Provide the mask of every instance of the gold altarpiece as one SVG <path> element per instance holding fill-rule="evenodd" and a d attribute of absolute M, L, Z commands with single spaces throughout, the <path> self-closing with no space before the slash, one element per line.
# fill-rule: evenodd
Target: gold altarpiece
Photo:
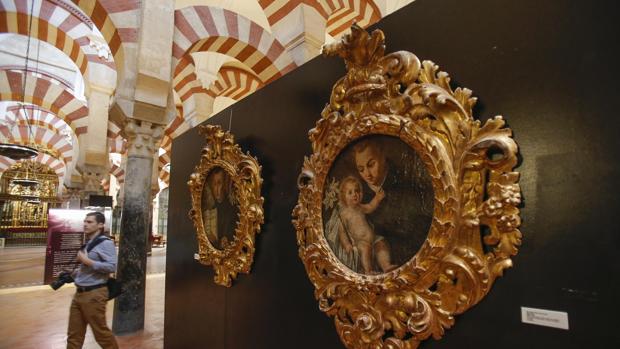
<path fill-rule="evenodd" d="M 45 245 L 47 233 L 47 217 L 49 208 L 57 207 L 60 202 L 57 197 L 57 190 L 59 182 L 57 174 L 46 165 L 30 161 L 24 161 L 16 164 L 0 175 L 0 237 L 5 238 L 5 245 L 20 246 Z M 32 179 L 37 181 L 37 185 L 29 186 L 20 185 L 14 181 L 21 179 Z"/>

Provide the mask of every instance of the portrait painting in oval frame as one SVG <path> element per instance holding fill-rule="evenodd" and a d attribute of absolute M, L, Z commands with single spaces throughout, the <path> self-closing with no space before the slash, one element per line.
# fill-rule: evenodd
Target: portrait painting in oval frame
<path fill-rule="evenodd" d="M 347 348 L 415 348 L 428 337 L 441 338 L 445 330 L 454 324 L 454 317 L 478 303 L 489 291 L 494 281 L 509 267 L 521 241 L 519 206 L 521 198 L 517 171 L 517 146 L 501 115 L 482 123 L 472 117 L 472 109 L 476 100 L 469 89 L 450 87 L 449 76 L 430 61 L 420 62 L 414 54 L 404 51 L 386 54 L 384 33 L 377 29 L 370 34 L 355 25 L 340 41 L 324 47 L 323 55 L 343 57 L 348 73 L 334 84 L 330 99 L 315 127 L 309 132 L 313 153 L 305 160 L 298 182 L 300 193 L 293 215 L 300 255 L 315 290 L 320 309 L 333 317 L 340 338 Z"/>
<path fill-rule="evenodd" d="M 199 251 L 199 260 L 201 264 L 213 266 L 215 273 L 214 280 L 217 284 L 230 287 L 239 272 L 249 273 L 253 260 L 255 249 L 255 235 L 260 232 L 260 227 L 264 220 L 263 204 L 264 200 L 261 195 L 262 180 L 258 160 L 249 154 L 244 154 L 234 140 L 233 136 L 216 125 L 208 125 L 199 127 L 199 132 L 205 137 L 206 143 L 202 150 L 200 161 L 188 181 L 192 202 L 192 208 L 189 213 L 195 227 Z"/>

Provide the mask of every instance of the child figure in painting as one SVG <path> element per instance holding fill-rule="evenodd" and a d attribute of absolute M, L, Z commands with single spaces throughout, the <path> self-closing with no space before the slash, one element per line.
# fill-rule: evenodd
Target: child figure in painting
<path fill-rule="evenodd" d="M 338 237 L 341 245 L 347 253 L 351 253 L 356 248 L 359 254 L 362 267 L 365 274 L 369 274 L 373 273 L 372 263 L 373 259 L 373 251 L 377 263 L 384 273 L 397 268 L 391 262 L 389 247 L 383 237 L 375 234 L 374 230 L 367 221 L 366 216 L 374 211 L 385 196 L 383 190 L 378 191 L 370 202 L 366 204 L 361 203 L 362 193 L 362 185 L 359 179 L 352 176 L 348 176 L 341 182 L 339 194 L 340 208 L 340 218 L 342 223 L 342 227 L 338 233 Z"/>

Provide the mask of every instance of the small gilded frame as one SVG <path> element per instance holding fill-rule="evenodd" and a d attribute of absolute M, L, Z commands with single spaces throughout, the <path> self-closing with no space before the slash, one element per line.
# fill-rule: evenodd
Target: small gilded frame
<path fill-rule="evenodd" d="M 309 133 L 313 153 L 305 160 L 299 179 L 299 199 L 293 213 L 300 257 L 313 284 L 320 309 L 333 317 L 338 334 L 347 348 L 415 348 L 428 337 L 441 338 L 445 330 L 454 324 L 454 316 L 477 304 L 489 291 L 495 280 L 512 264 L 511 260 L 521 242 L 519 206 L 521 198 L 517 172 L 512 171 L 517 163 L 517 146 L 501 115 L 483 122 L 473 119 L 472 110 L 476 100 L 469 89 L 450 87 L 449 76 L 430 61 L 420 62 L 414 54 L 404 51 L 385 54 L 384 34 L 379 29 L 369 34 L 356 25 L 338 42 L 324 47 L 323 55 L 343 57 L 348 71 L 333 87 L 331 97 L 315 127 Z"/>
<path fill-rule="evenodd" d="M 264 220 L 263 205 L 264 200 L 261 195 L 262 179 L 260 173 L 261 168 L 256 159 L 249 154 L 243 154 L 239 146 L 234 141 L 232 134 L 223 130 L 218 125 L 200 126 L 199 132 L 205 137 L 206 143 L 202 150 L 200 161 L 191 175 L 188 184 L 191 193 L 192 205 L 189 215 L 195 226 L 199 252 L 199 260 L 201 264 L 213 266 L 215 272 L 214 281 L 219 285 L 230 287 L 239 272 L 249 273 L 253 262 L 255 247 L 255 235 L 260 232 L 260 227 Z"/>

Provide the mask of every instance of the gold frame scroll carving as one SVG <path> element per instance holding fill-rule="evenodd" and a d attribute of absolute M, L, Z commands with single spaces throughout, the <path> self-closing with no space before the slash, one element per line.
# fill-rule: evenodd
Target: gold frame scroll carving
<path fill-rule="evenodd" d="M 300 257 L 313 284 L 320 309 L 333 317 L 338 334 L 347 348 L 415 348 L 430 336 L 439 340 L 454 323 L 454 317 L 478 303 L 489 291 L 495 280 L 509 267 L 521 241 L 519 206 L 521 199 L 518 173 L 513 171 L 517 163 L 517 146 L 500 115 L 483 122 L 473 119 L 472 109 L 476 101 L 469 89 L 450 87 L 448 75 L 430 61 L 420 62 L 414 54 L 404 51 L 385 54 L 384 33 L 378 29 L 369 34 L 356 25 L 338 42 L 324 47 L 323 55 L 343 57 L 348 73 L 334 84 L 329 103 L 323 110 L 315 128 L 309 132 L 313 153 L 305 160 L 299 179 L 299 199 L 293 213 Z M 354 272 L 335 255 L 325 236 L 323 211 L 329 187 L 328 172 L 339 154 L 350 144 L 369 135 L 391 136 L 400 140 L 413 149 L 424 165 L 432 183 L 432 206 L 427 235 L 413 256 L 395 269 L 372 274 Z"/>
<path fill-rule="evenodd" d="M 255 250 L 255 235 L 260 232 L 260 226 L 264 222 L 263 199 L 261 195 L 262 179 L 260 173 L 261 168 L 258 163 L 257 159 L 247 154 L 243 154 L 238 144 L 234 143 L 234 137 L 228 132 L 222 130 L 220 126 L 208 125 L 200 127 L 199 132 L 205 137 L 206 143 L 202 150 L 199 164 L 195 168 L 195 172 L 191 174 L 188 184 L 191 193 L 192 205 L 189 215 L 195 226 L 199 252 L 199 260 L 201 264 L 213 266 L 215 273 L 214 280 L 216 284 L 229 287 L 238 273 L 249 273 L 253 262 Z M 209 220 L 213 217 L 205 218 L 207 211 L 204 195 L 210 174 L 215 171 L 224 173 L 231 192 L 230 198 L 238 210 L 236 222 L 234 226 L 234 235 L 229 238 L 223 237 L 214 239 L 207 236 Z"/>

